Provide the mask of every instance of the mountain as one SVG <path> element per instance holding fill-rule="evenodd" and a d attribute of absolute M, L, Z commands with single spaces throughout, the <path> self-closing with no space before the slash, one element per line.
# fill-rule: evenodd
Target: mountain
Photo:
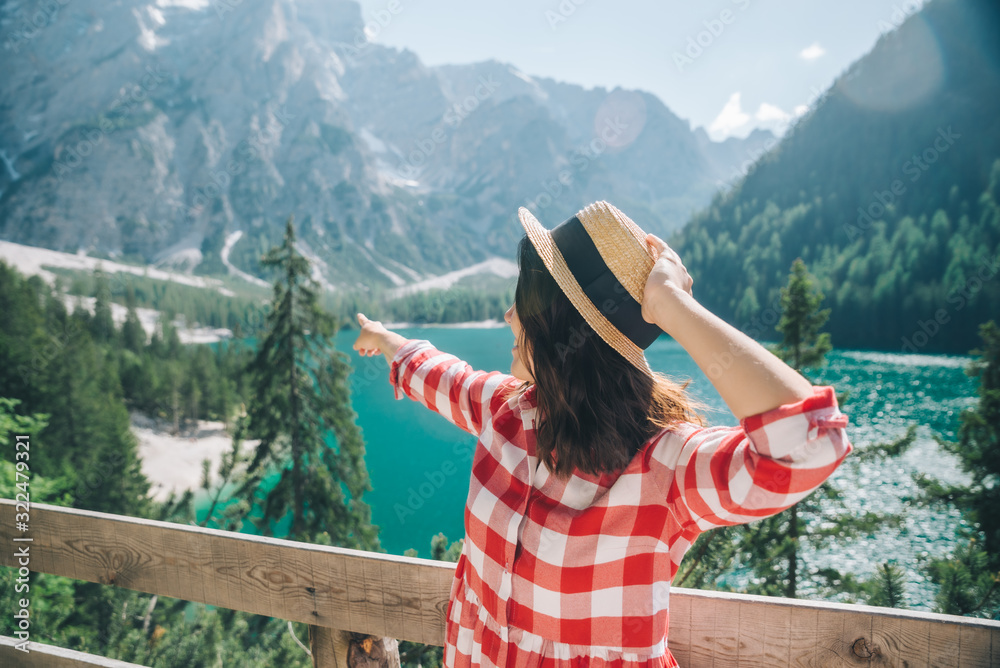
<path fill-rule="evenodd" d="M 168 265 L 209 274 L 239 269 L 259 276 L 258 255 L 279 238 L 285 218 L 295 214 L 303 252 L 314 259 L 325 280 L 337 288 L 398 287 L 475 265 L 497 267 L 491 258 L 513 258 L 517 207 L 526 203 L 553 226 L 593 199 L 610 199 L 664 235 L 709 201 L 716 187 L 773 138 L 767 133 L 717 144 L 672 113 L 654 96 L 637 91 L 592 89 L 532 77 L 499 62 L 429 68 L 413 54 L 368 42 L 357 3 L 313 0 L 116 0 L 76 0 L 38 8 L 19 2 L 0 3 L 6 74 L 0 81 L 0 238 L 18 243 Z"/>
<path fill-rule="evenodd" d="M 888 350 L 966 352 L 978 343 L 977 325 L 1000 312 L 1000 106 L 1000 4 L 983 0 L 934 0 L 895 30 L 882 36 L 871 52 L 851 66 L 786 135 L 776 149 L 763 156 L 735 187 L 714 197 L 713 203 L 671 239 L 696 282 L 696 296 L 712 310 L 758 338 L 774 339 L 780 288 L 786 282 L 793 259 L 801 256 L 814 274 L 832 311 L 827 329 L 837 347 L 875 347 Z"/>

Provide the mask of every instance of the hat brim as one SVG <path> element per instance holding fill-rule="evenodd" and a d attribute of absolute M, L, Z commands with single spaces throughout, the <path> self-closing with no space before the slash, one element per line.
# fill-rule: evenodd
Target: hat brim
<path fill-rule="evenodd" d="M 652 371 L 641 348 L 618 330 L 589 299 L 570 270 L 563 256 L 553 240 L 549 231 L 541 225 L 534 215 L 526 207 L 520 207 L 518 213 L 519 219 L 528 237 L 544 264 L 563 292 L 583 318 L 601 338 L 637 368 L 652 376 Z"/>

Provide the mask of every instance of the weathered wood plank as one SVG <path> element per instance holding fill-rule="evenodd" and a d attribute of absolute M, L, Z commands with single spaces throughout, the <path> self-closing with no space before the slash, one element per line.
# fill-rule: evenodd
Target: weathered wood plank
<path fill-rule="evenodd" d="M 343 668 L 346 664 L 348 642 L 346 638 L 348 633 L 316 626 L 309 626 L 309 644 L 314 668 Z"/>
<path fill-rule="evenodd" d="M 352 633 L 328 629 L 321 627 L 309 626 L 310 649 L 314 668 L 401 668 L 397 640 L 390 638 L 382 638 L 373 635 Z"/>
<path fill-rule="evenodd" d="M 677 597 L 672 591 L 669 599 L 668 624 L 668 648 L 681 666 L 691 666 L 691 598 L 684 596 Z"/>
<path fill-rule="evenodd" d="M 444 639 L 444 620 L 454 573 L 454 564 L 343 549 L 43 505 L 32 506 L 31 570 L 301 622 L 314 626 L 440 645 Z M 740 665 L 794 666 L 861 665 L 993 666 L 1000 646 L 1000 622 L 891 609 L 672 588 L 669 647 L 685 666 Z M 0 543 L 14 538 L 14 502 L 0 499 Z M 12 550 L 0 551 L 0 566 L 16 566 Z M 859 657 L 854 642 L 865 639 L 860 648 L 870 657 Z"/>
<path fill-rule="evenodd" d="M 960 634 L 950 627 L 946 625 L 929 622 L 928 638 L 929 656 L 927 665 L 933 668 L 958 668 L 958 663 L 960 643 Z"/>
<path fill-rule="evenodd" d="M 739 648 L 739 665 L 751 668 L 769 668 L 775 664 L 766 662 L 764 658 L 766 637 L 764 633 L 765 621 L 759 614 L 757 607 L 748 603 L 741 603 L 739 607 L 739 626 L 738 630 Z"/>
<path fill-rule="evenodd" d="M 789 665 L 797 667 L 811 667 L 823 664 L 815 659 L 818 649 L 818 611 L 812 608 L 804 609 L 795 609 L 789 606 L 790 620 L 790 632 L 788 657 Z"/>
<path fill-rule="evenodd" d="M 53 646 L 30 642 L 28 646 L 30 652 L 26 653 L 15 648 L 18 640 L 10 637 L 0 636 L 0 666 L 16 666 L 20 668 L 91 668 L 95 667 L 110 668 L 143 668 L 137 664 L 130 663 Z"/>
<path fill-rule="evenodd" d="M 997 639 L 1000 635 L 995 632 L 991 634 L 988 629 L 971 626 L 961 626 L 959 644 L 959 659 L 958 664 L 963 668 L 991 668 L 995 667 L 991 650 L 991 645 L 997 645 Z"/>
<path fill-rule="evenodd" d="M 293 542 L 203 528 L 69 509 L 38 504 L 32 506 L 32 569 L 37 570 L 43 561 L 49 573 L 315 625 L 433 644 L 444 643 L 444 613 L 454 570 L 453 564 Z M 418 587 L 402 591 L 403 579 L 366 583 L 366 564 L 391 563 L 406 569 Z M 14 503 L 0 499 L 0 539 L 9 544 L 13 535 Z M 14 566 L 12 550 L 0 553 L 0 565 Z M 403 619 L 420 620 L 419 624 L 403 623 Z M 44 551 L 45 560 L 33 558 Z M 398 607 L 410 608 L 399 615 Z"/>
<path fill-rule="evenodd" d="M 716 599 L 710 598 L 692 600 L 690 619 L 690 643 L 689 664 L 691 668 L 711 668 L 714 664 L 715 620 L 721 613 Z"/>
<path fill-rule="evenodd" d="M 382 592 L 383 597 L 382 604 L 390 616 L 388 623 L 399 628 L 409 628 L 408 620 L 403 614 L 403 610 L 400 569 L 398 564 L 380 562 L 379 566 L 382 580 L 387 584 Z"/>
<path fill-rule="evenodd" d="M 849 665 L 868 665 L 868 662 L 861 657 L 862 652 L 858 648 L 863 646 L 865 642 L 875 642 L 874 636 L 873 617 L 866 615 L 842 615 L 841 644 L 842 650 L 850 661 Z"/>
<path fill-rule="evenodd" d="M 815 657 L 816 665 L 829 665 L 833 663 L 837 665 L 866 665 L 867 661 L 861 660 L 854 655 L 852 648 L 856 636 L 848 638 L 845 634 L 844 629 L 845 615 L 837 610 L 821 609 L 817 611 L 816 646 L 817 653 Z M 865 630 L 865 636 L 870 635 L 870 623 Z"/>
<path fill-rule="evenodd" d="M 766 667 L 775 666 L 785 666 L 790 664 L 791 648 L 792 620 L 791 609 L 786 606 L 777 606 L 765 609 L 759 609 L 755 606 L 750 605 L 746 607 L 754 610 L 754 616 L 762 618 L 762 627 L 760 631 L 764 638 L 764 645 L 762 649 L 761 664 Z"/>
<path fill-rule="evenodd" d="M 712 646 L 713 651 L 712 666 L 735 666 L 740 665 L 739 610 L 739 602 L 734 606 L 717 606 L 714 617 L 714 636 Z"/>
<path fill-rule="evenodd" d="M 871 659 L 871 665 L 888 667 L 919 666 L 929 666 L 929 639 L 932 625 L 928 622 L 915 621 L 904 625 L 898 618 L 878 616 L 874 618 L 871 639 L 876 654 Z"/>
<path fill-rule="evenodd" d="M 437 633 L 438 640 L 433 644 L 444 645 L 444 624 L 439 627 L 429 623 L 430 618 L 420 606 L 425 597 L 424 588 L 430 588 L 422 578 L 419 572 L 411 568 L 407 568 L 400 564 L 399 593 L 399 604 L 402 608 L 403 626 L 405 633 L 398 636 L 403 638 L 412 637 L 431 637 Z M 454 570 L 448 570 L 449 582 L 453 578 Z"/>
<path fill-rule="evenodd" d="M 865 660 L 854 654 L 853 642 L 859 638 L 866 638 L 870 647 L 876 647 L 873 629 L 882 628 L 882 642 L 890 647 L 908 643 L 939 648 L 930 656 L 942 665 L 992 665 L 1000 638 L 1000 622 L 972 618 L 876 607 L 673 588 L 671 605 L 684 598 L 690 601 L 692 612 L 692 634 L 701 633 L 697 641 L 692 637 L 692 642 L 698 644 L 711 641 L 700 629 L 714 629 L 713 615 L 736 616 L 739 605 L 751 605 L 754 615 L 763 620 L 780 620 L 783 613 L 789 620 L 788 655 L 782 660 L 781 652 L 773 650 L 783 638 L 777 637 L 775 642 L 767 641 L 764 651 L 771 666 L 877 665 L 877 658 Z M 749 643 L 740 646 L 740 665 L 755 662 Z M 690 666 L 711 665 L 695 645 Z M 904 665 L 889 654 L 883 665 Z M 780 634 L 780 626 L 775 626 L 775 635 Z M 886 635 L 895 634 L 891 643 Z M 887 620 L 894 620 L 891 630 Z M 683 619 L 671 623 L 682 623 Z"/>

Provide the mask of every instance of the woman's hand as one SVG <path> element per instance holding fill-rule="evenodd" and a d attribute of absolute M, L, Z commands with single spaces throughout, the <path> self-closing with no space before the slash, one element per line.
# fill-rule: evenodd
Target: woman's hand
<path fill-rule="evenodd" d="M 647 234 L 646 242 L 654 253 L 656 260 L 644 288 L 642 306 L 642 316 L 647 322 L 659 324 L 664 329 L 664 315 L 669 312 L 671 305 L 679 295 L 685 294 L 693 298 L 692 291 L 693 280 L 684 266 L 678 254 L 661 239 L 652 234 Z"/>
<path fill-rule="evenodd" d="M 363 356 L 373 356 L 382 353 L 390 363 L 398 349 L 407 341 L 404 337 L 385 328 L 381 322 L 369 320 L 363 313 L 357 313 L 357 320 L 362 329 L 353 345 L 353 349 Z"/>
<path fill-rule="evenodd" d="M 644 289 L 642 307 L 642 318 L 658 325 L 683 347 L 709 379 L 735 416 L 739 419 L 812 396 L 812 386 L 807 380 L 751 338 L 709 311 L 694 299 L 691 290 L 692 280 L 676 252 L 655 235 L 648 235 L 646 241 L 657 257 Z"/>

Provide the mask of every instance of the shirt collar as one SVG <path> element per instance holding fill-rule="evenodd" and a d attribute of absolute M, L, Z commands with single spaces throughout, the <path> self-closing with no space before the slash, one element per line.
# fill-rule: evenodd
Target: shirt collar
<path fill-rule="evenodd" d="M 531 384 L 528 388 L 519 395 L 517 402 L 518 408 L 525 410 L 537 407 L 536 392 L 536 384 Z"/>

